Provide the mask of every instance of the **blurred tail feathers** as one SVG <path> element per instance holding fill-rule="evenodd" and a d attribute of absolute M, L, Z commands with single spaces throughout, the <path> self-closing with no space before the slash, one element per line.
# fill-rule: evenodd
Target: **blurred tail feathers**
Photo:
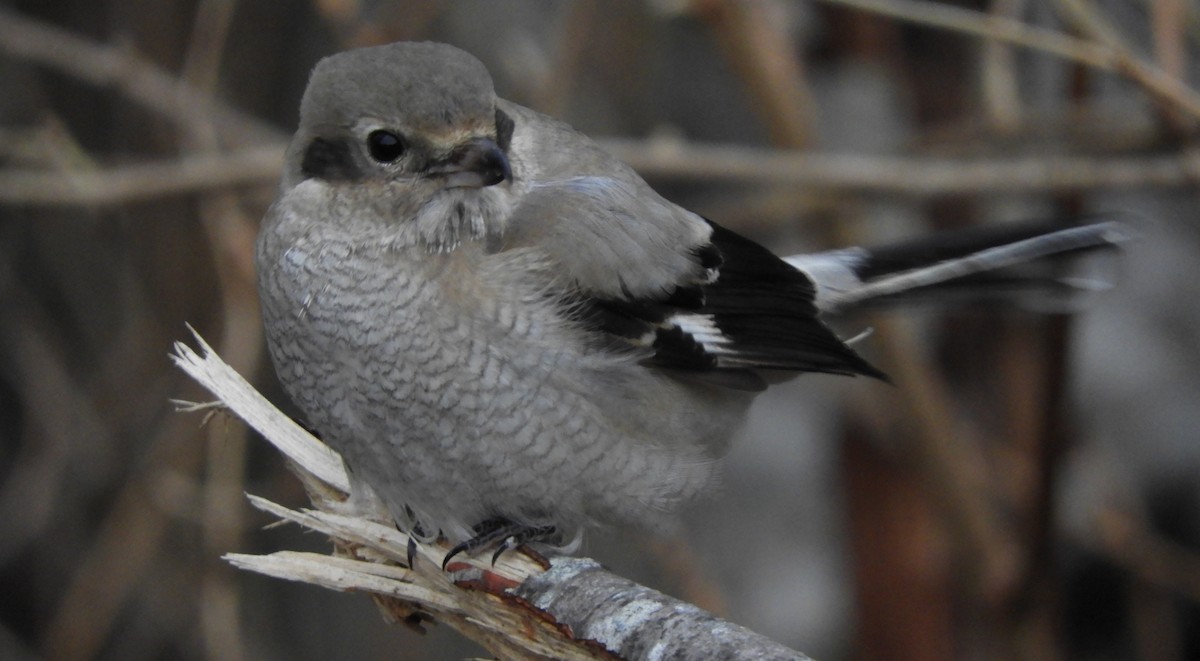
<path fill-rule="evenodd" d="M 1103 256 L 1136 236 L 1129 222 L 1113 219 L 1068 228 L 1044 222 L 967 229 L 940 233 L 927 238 L 879 248 L 854 248 L 787 257 L 786 261 L 814 281 L 817 291 L 816 305 L 823 313 L 835 315 L 893 303 L 935 302 L 940 303 L 1009 301 L 1041 311 L 1071 311 L 1077 309 L 1088 294 L 1111 288 L 1111 278 L 1106 276 Z"/>

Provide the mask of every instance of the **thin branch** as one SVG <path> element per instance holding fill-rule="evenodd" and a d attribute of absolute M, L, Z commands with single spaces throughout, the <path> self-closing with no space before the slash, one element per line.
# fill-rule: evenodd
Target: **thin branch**
<path fill-rule="evenodd" d="M 1190 152 L 1162 156 L 1103 158 L 1084 156 L 1034 156 L 1000 160 L 996 158 L 954 159 L 877 155 L 815 153 L 728 146 L 662 143 L 625 139 L 602 140 L 602 146 L 649 178 L 699 180 L 715 182 L 774 183 L 809 187 L 822 190 L 921 197 L 960 194 L 989 194 L 1015 192 L 1051 192 L 1099 188 L 1106 189 L 1150 186 L 1173 187 L 1194 185 L 1200 170 L 1200 158 Z"/>
<path fill-rule="evenodd" d="M 1081 39 L 1014 20 L 936 3 L 914 0 L 822 0 L 828 3 L 850 7 L 920 24 L 1007 43 L 1054 55 L 1098 69 L 1122 75 L 1144 88 L 1147 92 L 1194 118 L 1200 118 L 1200 94 L 1155 66 L 1142 60 L 1120 44 Z"/>
<path fill-rule="evenodd" d="M 691 9 L 709 23 L 727 59 L 743 81 L 756 109 L 769 130 L 775 144 L 792 148 L 809 147 L 815 141 L 816 105 L 802 62 L 796 57 L 797 47 L 770 7 L 762 3 L 749 3 L 738 0 L 692 0 Z"/>
<path fill-rule="evenodd" d="M 929 481 L 927 485 L 943 513 L 951 533 L 963 552 L 960 559 L 975 597 L 990 605 L 1013 583 L 1018 570 L 1016 551 L 1003 520 L 989 503 L 983 477 L 988 472 L 978 443 L 969 442 L 954 415 L 950 386 L 936 371 L 929 361 L 921 358 L 920 342 L 913 334 L 911 325 L 883 317 L 872 319 L 871 326 L 891 341 L 878 343 L 878 349 L 885 357 L 884 363 L 899 383 L 905 384 L 897 394 L 904 402 L 916 431 L 912 450 L 919 474 Z"/>
<path fill-rule="evenodd" d="M 1092 3 L 1085 0 L 1057 0 L 1057 4 L 1069 24 L 1087 38 L 1111 48 L 1118 54 L 1117 71 L 1144 87 L 1150 93 L 1168 101 L 1164 111 L 1170 120 L 1184 130 L 1194 127 L 1198 118 L 1193 104 L 1180 102 L 1174 95 L 1178 93 L 1190 92 L 1195 99 L 1195 93 L 1182 82 L 1181 71 L 1163 68 L 1161 61 L 1157 66 L 1147 58 L 1137 55 L 1120 29 L 1109 20 L 1105 14 Z M 1164 0 L 1153 4 L 1157 7 L 1170 3 Z M 1161 7 L 1151 11 L 1160 12 Z"/>
<path fill-rule="evenodd" d="M 1117 51 L 1129 51 L 1130 47 L 1123 34 L 1091 3 L 1086 0 L 1056 0 L 1056 4 L 1060 10 L 1060 15 L 1065 15 L 1069 23 L 1074 26 L 1077 31 L 1089 40 Z"/>
<path fill-rule="evenodd" d="M 1182 0 L 1159 0 L 1148 5 L 1152 20 L 1152 29 L 1155 58 L 1160 68 L 1169 75 L 1178 79 L 1184 79 L 1187 73 L 1187 8 Z"/>
<path fill-rule="evenodd" d="M 985 112 L 994 127 L 1010 132 L 1016 129 L 1021 123 L 1022 108 L 1015 53 L 1010 45 L 998 43 L 995 39 L 989 39 L 985 42 L 981 62 L 981 82 Z M 989 14 L 994 17 L 1012 20 L 1021 13 L 1025 7 L 1025 0 L 994 0 L 989 9 Z"/>
<path fill-rule="evenodd" d="M 959 159 L 926 157 L 818 153 L 727 145 L 663 143 L 656 140 L 606 139 L 599 144 L 649 179 L 751 184 L 779 184 L 831 193 L 835 192 L 916 197 L 962 194 L 1043 193 L 1096 189 L 1167 188 L 1193 186 L 1200 177 L 1200 154 L 1191 151 L 1155 156 L 1030 156 L 1002 160 L 992 157 Z M 105 207 L 148 200 L 164 196 L 197 193 L 230 187 L 274 184 L 282 168 L 284 147 L 267 145 L 219 154 L 209 154 L 81 172 L 39 172 L 20 170 L 0 170 L 0 203 L 48 207 Z"/>
<path fill-rule="evenodd" d="M 532 95 L 536 102 L 532 107 L 551 115 L 562 115 L 576 80 L 580 78 L 580 68 L 585 62 L 589 36 L 596 19 L 599 6 L 597 0 L 577 0 L 562 6 L 562 17 L 554 43 L 554 55 L 549 58 L 551 65 L 545 76 L 540 79 Z"/>
<path fill-rule="evenodd" d="M 7 8 L 0 7 L 0 50 L 10 56 L 27 60 L 97 86 L 117 88 L 132 100 L 173 122 L 184 132 L 189 134 L 213 122 L 221 129 L 221 135 L 235 143 L 254 144 L 280 139 L 280 132 L 268 124 L 250 116 L 188 85 L 181 84 L 176 76 L 134 54 L 109 45 L 98 44 L 56 27 L 24 16 Z"/>
<path fill-rule="evenodd" d="M 104 207 L 139 202 L 166 196 L 213 191 L 234 186 L 271 184 L 277 181 L 283 165 L 284 147 L 277 144 L 244 148 L 221 154 L 206 153 L 171 159 L 82 171 L 65 170 L 57 171 L 0 170 L 0 203 L 50 207 Z"/>
<path fill-rule="evenodd" d="M 1037 27 L 1004 16 L 990 15 L 949 5 L 917 0 L 821 0 L 827 3 L 849 7 L 905 21 L 994 40 L 1046 53 L 1093 67 L 1108 70 L 1115 69 L 1115 54 L 1112 49 L 1051 30 Z"/>

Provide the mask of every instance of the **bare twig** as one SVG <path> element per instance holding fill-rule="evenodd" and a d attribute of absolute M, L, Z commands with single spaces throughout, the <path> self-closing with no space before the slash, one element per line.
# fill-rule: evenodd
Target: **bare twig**
<path fill-rule="evenodd" d="M 1200 95 L 1179 80 L 1137 57 L 1132 52 L 1116 43 L 1080 39 L 1013 20 L 943 4 L 914 0 L 822 0 L 828 3 L 851 7 L 912 22 L 1003 42 L 1054 55 L 1098 69 L 1122 75 L 1144 88 L 1150 94 L 1194 118 L 1200 118 Z"/>
<path fill-rule="evenodd" d="M 1155 156 L 1030 156 L 1003 160 L 996 158 L 948 158 L 818 153 L 737 146 L 670 143 L 632 139 L 606 139 L 601 145 L 650 179 L 786 185 L 821 191 L 914 197 L 961 194 L 1042 193 L 1076 190 L 1152 187 L 1173 188 L 1193 185 L 1200 176 L 1200 157 L 1191 151 Z M 241 149 L 223 154 L 207 154 L 78 173 L 14 171 L 0 171 L 0 202 L 45 207 L 104 207 L 235 186 L 274 184 L 282 167 L 284 148 L 278 145 Z"/>
<path fill-rule="evenodd" d="M 1200 119 L 1191 104 L 1176 102 L 1172 90 L 1191 90 L 1183 83 L 1182 70 L 1182 59 L 1182 8 L 1170 0 L 1153 3 L 1157 55 L 1161 56 L 1156 66 L 1147 58 L 1136 53 L 1125 36 L 1096 5 L 1086 0 L 1057 0 L 1057 5 L 1068 23 L 1084 36 L 1111 49 L 1118 54 L 1118 71 L 1142 86 L 1149 92 L 1167 101 L 1162 110 L 1172 123 L 1185 130 L 1195 126 Z M 1164 20 L 1177 20 L 1175 26 L 1162 26 Z M 1176 49 L 1175 53 L 1170 52 L 1172 43 Z"/>
<path fill-rule="evenodd" d="M 91 84 L 118 88 L 131 99 L 177 124 L 185 132 L 213 123 L 220 127 L 221 135 L 234 143 L 259 143 L 281 138 L 278 130 L 233 108 L 209 95 L 179 83 L 175 76 L 135 55 L 112 46 L 94 43 L 71 33 L 32 19 L 6 8 L 0 8 L 0 51 L 59 71 Z"/>
<path fill-rule="evenodd" d="M 1150 4 L 1148 8 L 1151 13 L 1155 58 L 1160 68 L 1169 75 L 1182 80 L 1187 75 L 1187 16 L 1188 10 L 1183 0 L 1159 0 Z"/>
<path fill-rule="evenodd" d="M 533 107 L 551 115 L 561 115 L 584 60 L 589 34 L 596 19 L 598 4 L 595 0 L 579 0 L 563 5 L 563 14 L 554 47 L 555 53 L 550 59 L 552 66 L 533 92 L 536 103 Z"/>
<path fill-rule="evenodd" d="M 1056 0 L 1054 4 L 1061 10 L 1061 14 L 1065 15 L 1069 23 L 1073 25 L 1084 37 L 1096 43 L 1101 44 L 1116 51 L 1130 51 L 1130 45 L 1122 34 L 1104 15 L 1096 6 L 1087 0 Z"/>
<path fill-rule="evenodd" d="M 637 140 L 608 139 L 601 145 L 648 177 L 726 182 L 778 183 L 817 188 L 823 190 L 921 197 L 939 195 L 1021 192 L 1039 193 L 1082 189 L 1193 185 L 1200 171 L 1200 161 L 1191 151 L 1178 155 L 1109 158 L 1048 156 L 1001 159 L 931 159 L 918 157 L 794 152 L 728 146 L 645 143 Z"/>
<path fill-rule="evenodd" d="M 1014 130 L 1019 124 L 1022 111 L 1015 61 L 1015 54 L 1010 45 L 998 43 L 995 39 L 987 39 L 982 59 L 981 83 L 985 108 L 993 126 L 1006 131 Z M 993 16 L 1013 20 L 1025 7 L 1025 0 L 994 0 L 988 13 Z"/>
<path fill-rule="evenodd" d="M 733 67 L 744 80 L 756 108 L 767 126 L 775 144 L 793 148 L 807 147 L 812 145 L 815 119 L 815 105 L 802 64 L 797 58 L 797 47 L 764 3 L 748 3 L 737 0 L 692 0 L 692 9 L 710 23 L 719 43 Z"/>
<path fill-rule="evenodd" d="M 850 7 L 902 20 L 1002 42 L 1050 54 L 1089 66 L 1109 70 L 1115 69 L 1114 54 L 1110 48 L 1054 31 L 1036 27 L 1002 16 L 989 15 L 949 5 L 918 0 L 822 0 L 827 3 Z"/>
<path fill-rule="evenodd" d="M 109 167 L 102 170 L 72 171 L 48 171 L 0 170 L 0 203 L 55 207 L 103 207 L 139 202 L 165 196 L 196 193 L 247 185 L 266 185 L 276 181 L 282 168 L 284 149 L 280 144 L 248 147 L 221 154 L 207 153 L 160 161 Z"/>
<path fill-rule="evenodd" d="M 188 49 L 180 78 L 198 90 L 210 94 L 215 89 L 225 46 L 237 3 L 236 0 L 206 0 L 197 7 Z"/>
<path fill-rule="evenodd" d="M 899 392 L 917 430 L 913 454 L 919 473 L 930 481 L 928 487 L 935 496 L 959 547 L 971 590 L 988 605 L 993 605 L 1013 583 L 1018 571 L 1016 549 L 995 509 L 989 504 L 985 485 L 986 466 L 978 444 L 965 440 L 953 410 L 953 400 L 945 380 L 939 376 L 929 362 L 920 358 L 919 342 L 906 325 L 891 319 L 878 318 L 871 325 L 890 340 L 879 344 L 879 349 L 886 357 L 886 365 L 904 386 Z"/>

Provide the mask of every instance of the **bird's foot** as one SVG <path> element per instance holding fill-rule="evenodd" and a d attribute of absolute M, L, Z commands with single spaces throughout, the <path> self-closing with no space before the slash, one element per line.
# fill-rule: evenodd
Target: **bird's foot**
<path fill-rule="evenodd" d="M 471 555 L 480 550 L 495 545 L 496 548 L 491 559 L 493 566 L 504 551 L 519 547 L 524 544 L 549 538 L 557 532 L 553 525 L 531 526 L 517 523 L 498 517 L 486 520 L 474 527 L 475 536 L 454 546 L 443 559 L 443 571 L 452 558 L 461 553 Z"/>

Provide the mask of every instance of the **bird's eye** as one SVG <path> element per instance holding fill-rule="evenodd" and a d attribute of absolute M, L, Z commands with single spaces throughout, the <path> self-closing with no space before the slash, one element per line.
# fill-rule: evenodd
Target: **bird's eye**
<path fill-rule="evenodd" d="M 400 158 L 405 148 L 403 141 L 394 133 L 384 130 L 374 130 L 367 137 L 367 143 L 369 152 L 372 158 L 381 163 L 391 163 Z"/>

